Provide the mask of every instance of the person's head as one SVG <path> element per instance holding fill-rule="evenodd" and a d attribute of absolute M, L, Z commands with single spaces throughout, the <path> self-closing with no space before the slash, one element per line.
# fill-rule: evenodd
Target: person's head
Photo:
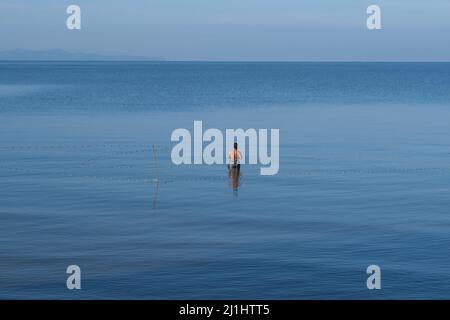
<path fill-rule="evenodd" d="M 237 142 L 235 142 L 234 145 L 234 149 L 237 150 L 238 146 Z"/>

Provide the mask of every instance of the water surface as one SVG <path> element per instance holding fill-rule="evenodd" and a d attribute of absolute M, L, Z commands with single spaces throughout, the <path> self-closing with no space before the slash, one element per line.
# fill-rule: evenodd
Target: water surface
<path fill-rule="evenodd" d="M 197 63 L 1 62 L 0 75 L 0 298 L 27 299 L 113 298 L 160 299 L 233 298 L 237 299 L 364 298 L 450 298 L 450 186 L 450 64 L 367 63 Z M 280 128 L 280 173 L 275 176 L 259 176 L 259 166 L 243 166 L 237 195 L 231 188 L 225 166 L 175 166 L 170 162 L 171 132 L 178 127 L 193 130 L 193 120 L 202 120 L 205 128 Z M 82 267 L 82 291 L 67 291 L 65 270 L 72 263 Z M 366 267 L 374 263 L 382 268 L 382 291 L 369 291 L 366 287 Z M 158 185 L 156 189 L 152 145 L 156 145 Z"/>

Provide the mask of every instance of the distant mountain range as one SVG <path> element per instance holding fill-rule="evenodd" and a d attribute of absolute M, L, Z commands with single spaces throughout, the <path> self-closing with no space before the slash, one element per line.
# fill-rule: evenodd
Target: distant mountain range
<path fill-rule="evenodd" d="M 161 58 L 154 58 L 138 56 L 116 55 L 105 55 L 85 53 L 68 52 L 64 50 L 56 49 L 41 51 L 17 49 L 13 50 L 0 51 L 0 60 L 41 60 L 64 61 L 165 61 Z"/>

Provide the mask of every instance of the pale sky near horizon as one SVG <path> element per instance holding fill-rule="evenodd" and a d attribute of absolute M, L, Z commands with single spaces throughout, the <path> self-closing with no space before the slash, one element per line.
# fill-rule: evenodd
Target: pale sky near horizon
<path fill-rule="evenodd" d="M 21 49 L 39 50 L 56 49 L 87 53 L 157 57 L 173 60 L 256 60 L 286 61 L 293 60 L 318 61 L 327 60 L 342 61 L 450 61 L 450 0 L 419 1 L 415 0 L 229 0 L 132 0 L 125 1 L 102 0 L 1 0 L 0 5 L 0 50 Z M 381 6 L 382 30 L 369 31 L 366 27 L 366 9 L 371 3 Z M 82 13 L 82 29 L 70 31 L 66 27 L 66 7 L 71 4 L 80 5 Z"/>

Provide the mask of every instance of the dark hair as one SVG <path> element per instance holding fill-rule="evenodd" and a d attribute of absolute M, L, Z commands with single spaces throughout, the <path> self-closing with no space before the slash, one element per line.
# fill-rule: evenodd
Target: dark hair
<path fill-rule="evenodd" d="M 237 142 L 234 142 L 234 149 L 237 149 L 238 147 L 238 146 Z"/>

